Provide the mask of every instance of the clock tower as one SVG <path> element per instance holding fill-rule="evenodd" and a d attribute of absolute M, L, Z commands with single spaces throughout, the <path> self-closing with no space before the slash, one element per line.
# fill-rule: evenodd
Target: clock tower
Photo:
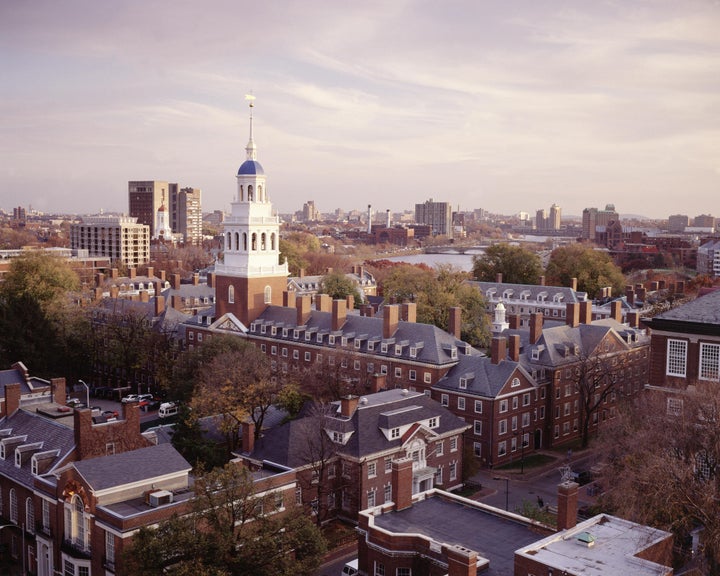
<path fill-rule="evenodd" d="M 224 261 L 216 265 L 216 314 L 218 318 L 230 312 L 246 327 L 270 304 L 282 305 L 283 293 L 287 289 L 288 263 L 280 264 L 279 235 L 280 222 L 267 195 L 266 176 L 262 166 L 257 160 L 257 150 L 253 138 L 253 117 L 254 97 L 248 96 L 250 108 L 250 135 L 246 150 L 246 159 L 238 169 L 236 194 L 231 206 L 231 214 L 224 222 Z"/>

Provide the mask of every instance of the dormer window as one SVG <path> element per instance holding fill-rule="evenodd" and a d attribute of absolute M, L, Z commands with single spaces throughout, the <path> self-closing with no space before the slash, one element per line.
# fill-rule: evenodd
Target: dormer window
<path fill-rule="evenodd" d="M 467 378 L 465 377 L 461 377 L 459 381 L 459 388 L 462 389 L 466 389 L 467 387 Z"/>
<path fill-rule="evenodd" d="M 540 353 L 540 349 L 538 348 L 533 348 L 531 354 L 532 360 L 539 360 Z"/>
<path fill-rule="evenodd" d="M 386 342 L 382 342 L 381 345 L 381 353 L 387 353 L 388 349 L 388 345 Z"/>
<path fill-rule="evenodd" d="M 450 355 L 451 359 L 457 359 L 458 356 L 457 351 L 457 347 L 454 346 L 450 348 Z"/>
<path fill-rule="evenodd" d="M 357 337 L 354 341 L 354 348 L 359 350 L 361 347 L 361 340 L 358 338 Z"/>
<path fill-rule="evenodd" d="M 439 421 L 438 417 L 433 417 L 429 419 L 428 423 L 428 427 L 432 429 L 438 427 L 439 423 Z"/>
<path fill-rule="evenodd" d="M 282 331 L 282 335 L 283 337 L 287 337 L 288 335 L 288 328 L 283 328 Z"/>
<path fill-rule="evenodd" d="M 321 333 L 317 333 L 316 336 L 316 342 L 318 343 L 322 343 L 323 339 L 323 335 Z"/>
<path fill-rule="evenodd" d="M 367 350 L 370 351 L 374 351 L 375 349 L 375 342 L 373 341 L 368 341 Z"/>
<path fill-rule="evenodd" d="M 400 428 L 392 428 L 390 431 L 390 437 L 391 439 L 395 439 L 400 437 Z"/>
<path fill-rule="evenodd" d="M 395 348 L 395 355 L 399 355 L 398 356 L 402 354 L 402 345 L 396 345 Z"/>
<path fill-rule="evenodd" d="M 333 335 L 329 335 L 328 338 L 328 344 L 333 345 L 335 345 L 335 336 Z"/>
<path fill-rule="evenodd" d="M 310 342 L 311 340 L 312 334 L 309 332 L 308 331 L 305 335 L 305 341 Z"/>
<path fill-rule="evenodd" d="M 253 333 L 257 332 L 256 331 L 256 324 L 254 323 L 250 325 L 250 331 Z"/>
<path fill-rule="evenodd" d="M 293 337 L 294 339 L 298 339 L 300 335 L 300 331 L 296 329 L 293 332 Z"/>
<path fill-rule="evenodd" d="M 276 336 L 277 334 L 277 327 L 273 326 L 272 328 L 271 326 L 271 334 L 272 336 Z"/>

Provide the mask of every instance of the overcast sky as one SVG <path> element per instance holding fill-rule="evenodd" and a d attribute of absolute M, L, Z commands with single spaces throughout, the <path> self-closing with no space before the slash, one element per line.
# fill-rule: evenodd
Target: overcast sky
<path fill-rule="evenodd" d="M 255 142 L 268 178 L 268 193 L 280 213 L 301 209 L 304 201 L 313 200 L 321 211 L 356 208 L 399 211 L 431 198 L 464 209 L 482 208 L 506 215 L 560 205 L 564 215 L 581 214 L 583 208 L 614 203 L 619 213 L 663 217 L 676 213 L 720 215 L 720 0 L 409 0 L 195 1 L 1 0 L 0 5 L 0 209 L 30 205 L 37 210 L 74 212 L 127 211 L 127 180 L 163 179 L 203 189 L 203 210 L 229 209 L 248 137 L 247 92 L 255 94 Z"/>

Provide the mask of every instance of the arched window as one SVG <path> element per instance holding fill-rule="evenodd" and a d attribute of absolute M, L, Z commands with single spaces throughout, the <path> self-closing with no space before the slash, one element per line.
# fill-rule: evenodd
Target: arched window
<path fill-rule="evenodd" d="M 248 188 L 248 201 L 253 201 L 253 189 L 252 185 L 249 185 Z"/>
<path fill-rule="evenodd" d="M 243 251 L 246 252 L 247 252 L 248 248 L 248 244 L 247 233 L 245 232 L 243 232 Z"/>
<path fill-rule="evenodd" d="M 267 249 L 266 242 L 266 233 L 263 232 L 261 235 L 261 250 L 264 251 Z"/>
<path fill-rule="evenodd" d="M 17 525 L 18 517 L 18 513 L 17 496 L 16 491 L 13 487 L 9 492 L 10 508 L 9 512 L 10 516 L 10 520 Z"/>
<path fill-rule="evenodd" d="M 231 285 L 228 288 L 228 303 L 233 304 L 235 303 L 234 294 L 234 287 L 235 286 Z"/>
<path fill-rule="evenodd" d="M 258 201 L 263 202 L 264 202 L 263 191 L 262 185 L 258 185 Z"/>
<path fill-rule="evenodd" d="M 239 232 L 235 232 L 235 235 L 234 250 L 237 251 L 239 250 Z"/>
<path fill-rule="evenodd" d="M 256 233 L 252 233 L 251 238 L 251 250 L 253 251 L 257 251 L 257 235 Z"/>
<path fill-rule="evenodd" d="M 242 202 L 243 200 L 244 202 L 244 190 L 243 185 L 240 185 L 240 196 L 238 200 Z"/>
<path fill-rule="evenodd" d="M 74 494 L 69 502 L 65 502 L 64 513 L 65 511 L 65 538 L 82 549 L 87 549 L 89 540 L 88 519 L 86 516 L 84 504 L 82 499 L 78 494 Z"/>
<path fill-rule="evenodd" d="M 232 236 L 230 232 L 229 231 L 226 235 L 225 249 L 227 250 L 231 250 L 232 248 L 232 243 L 231 245 L 232 240 Z"/>
<path fill-rule="evenodd" d="M 264 303 L 266 304 L 270 304 L 272 300 L 272 291 L 271 286 L 267 285 L 264 289 Z"/>
<path fill-rule="evenodd" d="M 25 523 L 26 530 L 32 533 L 36 532 L 35 531 L 35 524 L 34 503 L 32 497 L 27 497 L 25 504 L 25 512 L 26 516 Z"/>
<path fill-rule="evenodd" d="M 274 251 L 276 250 L 275 242 L 276 238 L 275 237 L 275 233 L 272 233 L 271 236 L 271 250 Z"/>

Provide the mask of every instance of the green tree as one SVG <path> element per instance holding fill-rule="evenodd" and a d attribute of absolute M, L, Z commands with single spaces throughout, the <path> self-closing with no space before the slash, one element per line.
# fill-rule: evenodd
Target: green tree
<path fill-rule="evenodd" d="M 322 284 L 321 293 L 330 295 L 332 299 L 345 299 L 347 296 L 352 295 L 356 304 L 363 303 L 362 293 L 351 279 L 350 280 L 344 272 L 334 270 L 322 278 Z"/>
<path fill-rule="evenodd" d="M 556 248 L 551 254 L 546 273 L 548 282 L 555 285 L 570 286 L 573 278 L 577 278 L 577 290 L 587 292 L 590 298 L 595 298 L 604 287 L 612 287 L 614 295 L 624 294 L 625 279 L 621 271 L 613 262 L 608 254 L 580 244 L 571 244 Z"/>
<path fill-rule="evenodd" d="M 305 257 L 308 253 L 320 251 L 320 243 L 317 237 L 313 234 L 302 232 L 292 232 L 281 238 L 279 244 L 281 261 L 287 261 L 291 275 L 299 275 L 301 269 L 308 269 L 309 265 L 309 260 Z"/>
<path fill-rule="evenodd" d="M 47 377 L 62 374 L 69 378 L 86 376 L 87 356 L 83 340 L 87 330 L 83 315 L 77 314 L 70 294 L 79 290 L 79 278 L 64 260 L 42 253 L 33 253 L 13 260 L 3 282 L 0 286 L 0 356 L 5 365 L 18 361 L 25 361 L 34 373 Z"/>
<path fill-rule="evenodd" d="M 502 274 L 503 282 L 522 284 L 537 284 L 543 271 L 541 262 L 538 255 L 523 247 L 511 245 L 506 243 L 498 243 L 488 247 L 482 255 L 473 256 L 473 267 L 472 271 L 473 277 L 480 281 L 495 282 L 498 274 Z"/>

